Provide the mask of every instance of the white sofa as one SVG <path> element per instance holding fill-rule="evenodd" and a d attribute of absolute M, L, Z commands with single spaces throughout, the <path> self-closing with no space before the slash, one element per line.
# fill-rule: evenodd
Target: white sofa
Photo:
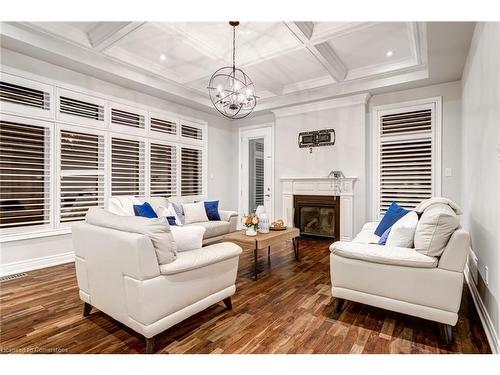
<path fill-rule="evenodd" d="M 117 196 L 112 198 L 107 202 L 106 206 L 109 211 L 119 215 L 133 215 L 133 210 L 132 206 L 134 202 L 144 203 L 146 200 L 155 210 L 160 206 L 168 207 L 169 202 L 175 203 L 182 209 L 182 203 L 192 203 L 200 198 L 173 196 L 168 198 L 160 197 L 152 197 L 148 198 L 128 196 Z M 206 228 L 203 237 L 203 245 L 211 244 L 221 240 L 224 235 L 237 230 L 238 213 L 234 211 L 219 210 L 221 221 L 209 221 L 186 224 L 182 227 L 196 226 Z M 174 231 L 177 229 L 173 225 L 172 230 Z"/>
<path fill-rule="evenodd" d="M 362 230 L 352 242 L 335 242 L 330 247 L 330 267 L 332 287 L 332 294 L 335 298 L 335 311 L 340 312 L 344 299 L 378 307 L 434 321 L 441 323 L 447 343 L 452 342 L 452 327 L 457 323 L 464 278 L 463 273 L 467 257 L 470 240 L 468 232 L 459 227 L 453 232 L 440 256 L 429 256 L 411 248 L 385 246 L 376 244 L 379 238 L 374 232 L 379 222 L 366 223 Z"/>
<path fill-rule="evenodd" d="M 218 302 L 223 301 L 228 309 L 232 308 L 230 298 L 235 292 L 235 284 L 241 248 L 231 243 L 221 243 L 186 252 L 177 252 L 176 259 L 169 263 L 160 265 L 150 236 L 133 232 L 111 229 L 106 221 L 106 227 L 86 223 L 76 224 L 73 228 L 73 239 L 76 257 L 76 271 L 80 297 L 84 303 L 84 316 L 88 315 L 93 306 L 146 337 L 146 352 L 153 352 L 155 335 Z"/>

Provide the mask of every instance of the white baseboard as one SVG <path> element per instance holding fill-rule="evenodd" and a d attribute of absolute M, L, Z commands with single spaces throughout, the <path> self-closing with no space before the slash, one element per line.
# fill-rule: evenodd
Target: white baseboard
<path fill-rule="evenodd" d="M 9 263 L 0 265 L 0 276 L 4 276 L 22 272 L 25 272 L 34 270 L 53 266 L 66 263 L 73 262 L 75 258 L 74 252 L 68 252 L 60 254 L 37 258 L 23 261 Z"/>
<path fill-rule="evenodd" d="M 492 353 L 496 354 L 500 354 L 500 341 L 498 336 L 496 332 L 492 321 L 480 296 L 476 286 L 470 274 L 469 266 L 466 264 L 464 272 L 465 278 L 470 291 L 472 296 L 473 301 L 481 321 L 483 327 L 485 331 Z"/>

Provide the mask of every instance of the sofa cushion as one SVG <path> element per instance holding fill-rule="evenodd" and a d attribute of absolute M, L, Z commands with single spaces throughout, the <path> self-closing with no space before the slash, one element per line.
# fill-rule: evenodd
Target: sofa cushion
<path fill-rule="evenodd" d="M 230 223 L 226 221 L 207 221 L 205 222 L 196 223 L 185 225 L 189 227 L 192 226 L 201 226 L 205 228 L 205 233 L 203 239 L 211 238 L 221 236 L 229 233 L 230 227 Z"/>
<path fill-rule="evenodd" d="M 167 206 L 159 206 L 157 210 L 157 213 L 159 217 L 173 217 L 175 222 L 175 225 L 180 226 L 184 225 L 181 219 L 178 215 L 176 209 L 175 211 L 174 206 L 173 204 L 169 202 Z"/>
<path fill-rule="evenodd" d="M 195 225 L 191 225 L 187 226 L 171 226 L 171 231 L 174 239 L 176 243 L 178 252 L 187 251 L 201 248 L 203 245 L 203 239 L 205 232 L 205 228 L 201 226 Z"/>
<path fill-rule="evenodd" d="M 185 220 L 185 224 L 188 224 L 209 221 L 206 213 L 205 206 L 203 202 L 198 202 L 196 203 L 187 203 L 183 204 L 183 208 Z"/>
<path fill-rule="evenodd" d="M 339 241 L 333 243 L 330 247 L 330 251 L 335 254 L 347 258 L 356 259 L 368 262 L 419 268 L 433 268 L 437 266 L 438 260 L 434 257 L 427 256 L 416 251 L 417 250 L 402 247 L 386 246 L 375 244 L 367 244 Z"/>
<path fill-rule="evenodd" d="M 150 204 L 157 214 L 159 216 L 158 212 L 158 208 L 162 206 L 167 207 L 168 206 L 168 202 L 166 198 L 164 197 L 151 197 L 147 198 L 143 197 L 138 197 L 137 199 L 143 203 L 147 202 L 148 203 Z"/>
<path fill-rule="evenodd" d="M 402 217 L 410 211 L 399 206 L 396 202 L 392 202 L 385 214 L 381 220 L 374 233 L 379 236 L 382 236 L 382 234 Z"/>
<path fill-rule="evenodd" d="M 94 207 L 89 209 L 86 215 L 86 222 L 92 225 L 109 228 L 125 232 L 137 233 L 147 235 L 150 239 L 155 249 L 159 265 L 166 264 L 175 261 L 177 254 L 177 247 L 171 233 L 169 224 L 165 218 L 150 219 L 138 216 L 120 216 L 100 208 Z"/>
<path fill-rule="evenodd" d="M 390 231 L 385 245 L 388 246 L 392 246 L 409 248 L 413 248 L 415 231 L 418 223 L 418 216 L 416 212 L 408 212 L 407 214 L 398 220 L 395 224 L 390 227 Z"/>
<path fill-rule="evenodd" d="M 134 211 L 133 206 L 138 204 L 142 204 L 144 202 L 133 196 L 114 196 L 109 199 L 106 206 L 108 211 L 114 214 L 122 216 L 136 216 Z"/>
<path fill-rule="evenodd" d="M 436 203 L 426 207 L 418 223 L 414 238 L 414 243 L 415 249 L 423 254 L 431 256 L 440 256 L 444 250 L 447 243 L 453 233 L 459 226 L 459 218 L 454 210 L 450 205 L 443 203 Z"/>
<path fill-rule="evenodd" d="M 189 251 L 179 253 L 176 261 L 171 263 L 160 266 L 160 273 L 164 275 L 171 275 L 180 273 L 203 267 L 229 259 L 238 256 L 242 253 L 242 249 L 238 245 L 228 242 L 224 242 L 204 247 L 200 249 Z"/>
<path fill-rule="evenodd" d="M 374 234 L 374 230 L 375 230 L 379 223 L 380 222 L 369 222 L 365 224 L 364 225 L 362 229 L 356 236 L 352 241 L 352 242 L 361 243 L 373 243 L 377 244 L 380 238 L 378 235 Z"/>

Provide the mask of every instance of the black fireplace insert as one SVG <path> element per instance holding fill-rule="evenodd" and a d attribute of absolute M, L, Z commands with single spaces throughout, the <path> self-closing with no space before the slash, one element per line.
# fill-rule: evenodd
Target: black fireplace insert
<path fill-rule="evenodd" d="M 328 238 L 335 240 L 340 240 L 340 200 L 338 196 L 306 195 L 294 195 L 294 223 L 295 227 L 299 228 L 301 236 L 306 236 Z"/>

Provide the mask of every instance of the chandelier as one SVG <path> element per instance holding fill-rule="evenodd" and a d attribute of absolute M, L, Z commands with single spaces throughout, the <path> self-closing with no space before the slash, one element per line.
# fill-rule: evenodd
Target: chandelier
<path fill-rule="evenodd" d="M 233 62 L 232 67 L 223 67 L 219 69 L 211 76 L 208 87 L 209 95 L 214 107 L 223 115 L 232 119 L 240 119 L 246 117 L 252 112 L 256 105 L 257 99 L 255 95 L 254 85 L 250 78 L 240 69 L 235 67 L 235 30 L 239 23 L 238 21 L 230 21 L 229 23 L 233 28 Z"/>

